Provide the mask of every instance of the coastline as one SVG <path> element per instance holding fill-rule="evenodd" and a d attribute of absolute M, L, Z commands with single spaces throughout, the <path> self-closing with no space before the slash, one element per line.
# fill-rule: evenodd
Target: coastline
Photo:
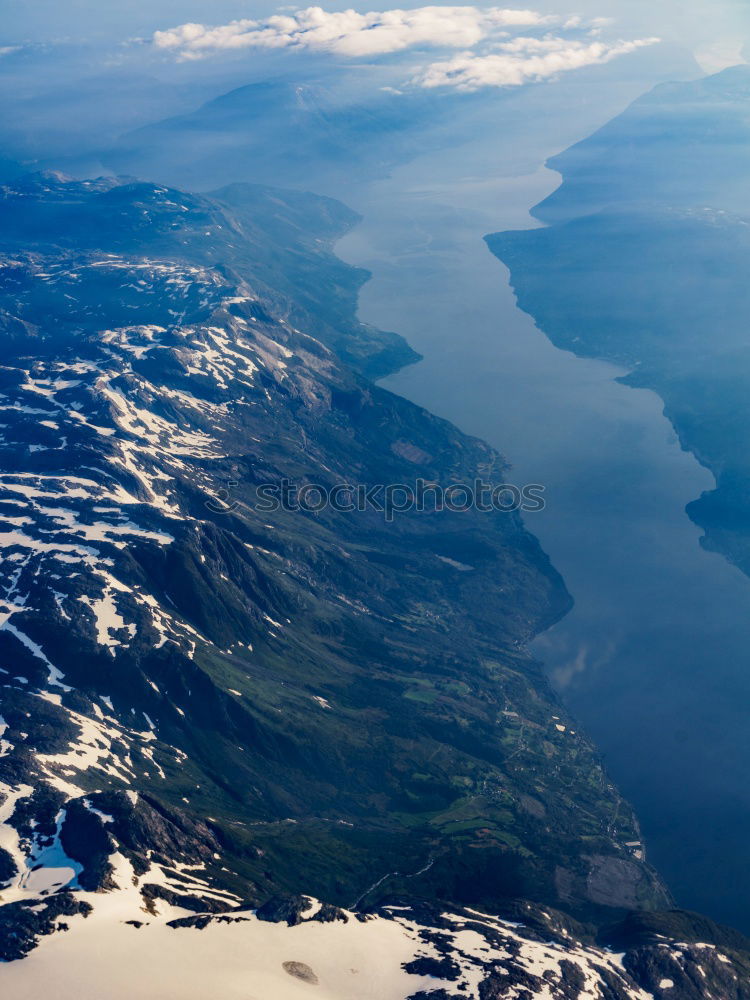
<path fill-rule="evenodd" d="M 372 198 L 371 209 L 356 205 L 365 222 L 336 247 L 336 253 L 374 273 L 360 293 L 360 316 L 368 323 L 399 331 L 425 359 L 379 383 L 449 420 L 465 431 L 489 441 L 510 460 L 514 477 L 547 484 L 547 511 L 525 517 L 527 529 L 538 538 L 576 601 L 575 608 L 531 646 L 567 705 L 606 755 L 608 769 L 640 818 L 650 856 L 681 903 L 727 919 L 725 905 L 707 887 L 707 871 L 730 872 L 738 848 L 711 844 L 707 832 L 696 827 L 690 810 L 697 797 L 714 805 L 718 816 L 729 806 L 715 788 L 715 748 L 685 743 L 684 732 L 701 732 L 703 712 L 711 699 L 702 662 L 717 633 L 695 640 L 703 589 L 710 588 L 719 604 L 733 594 L 734 580 L 727 564 L 698 547 L 699 531 L 683 512 L 690 501 L 712 487 L 713 477 L 677 442 L 657 394 L 626 384 L 627 369 L 558 349 L 517 304 L 514 294 L 480 236 L 492 227 L 476 216 L 477 198 L 460 190 L 437 192 L 440 178 L 421 179 L 406 169 Z M 525 210 L 531 226 L 540 227 L 527 210 L 540 200 L 529 177 L 505 184 L 511 229 Z M 421 233 L 421 250 L 396 236 L 387 243 L 389 221 L 377 223 L 385 205 L 402 219 L 401 230 Z M 499 184 L 485 213 L 503 223 Z M 675 801 L 675 765 L 679 760 L 687 792 Z M 722 641 L 728 654 L 745 640 L 735 635 Z M 664 707 L 671 702 L 676 720 L 665 728 Z M 685 627 L 685 642 L 675 644 L 675 629 Z M 696 789 L 687 773 L 699 777 Z"/>

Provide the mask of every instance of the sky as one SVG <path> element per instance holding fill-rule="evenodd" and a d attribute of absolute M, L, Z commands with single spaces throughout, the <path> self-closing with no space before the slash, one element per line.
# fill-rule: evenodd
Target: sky
<path fill-rule="evenodd" d="M 236 19 L 257 19 L 292 11 L 292 7 L 259 0 L 120 0 L 63 0 L 0 0 L 2 15 L 0 26 L 0 44 L 7 45 L 40 42 L 97 42 L 103 44 L 118 44 L 133 38 L 150 38 L 154 32 L 193 22 L 214 26 L 225 25 Z M 568 0 L 543 0 L 528 6 L 541 14 L 568 16 L 577 14 L 587 19 L 614 18 L 623 36 L 658 36 L 704 54 L 714 50 L 714 60 L 730 60 L 750 38 L 750 7 L 745 0 Z M 392 5 L 378 2 L 338 3 L 325 4 L 326 12 L 340 12 L 352 8 L 359 12 L 386 10 Z M 417 0 L 404 0 L 398 6 L 407 11 L 424 6 Z M 453 5 L 442 3 L 433 5 L 443 9 Z"/>
<path fill-rule="evenodd" d="M 75 169 L 99 170 L 97 149 L 146 124 L 193 110 L 212 98 L 252 82 L 272 78 L 322 81 L 346 100 L 358 93 L 423 91 L 438 98 L 447 92 L 506 92 L 542 84 L 550 107 L 565 99 L 561 80 L 574 79 L 597 67 L 608 67 L 608 87 L 630 76 L 627 90 L 612 90 L 602 105 L 602 115 L 621 111 L 621 99 L 632 99 L 662 79 L 683 79 L 744 61 L 742 51 L 750 36 L 750 4 L 743 0 L 523 0 L 473 5 L 405 0 L 397 7 L 387 2 L 329 2 L 313 8 L 253 0 L 25 0 L 0 0 L 0 173 L 4 155 L 11 164 L 68 163 L 70 156 L 94 157 L 94 162 Z"/>

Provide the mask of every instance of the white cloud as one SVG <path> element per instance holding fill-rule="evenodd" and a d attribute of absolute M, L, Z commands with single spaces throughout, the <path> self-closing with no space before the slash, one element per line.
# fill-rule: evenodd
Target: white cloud
<path fill-rule="evenodd" d="M 258 48 L 324 51 L 342 57 L 367 58 L 416 49 L 435 48 L 463 50 L 452 56 L 429 64 L 412 78 L 411 84 L 427 88 L 449 87 L 469 91 L 489 86 L 506 87 L 547 79 L 566 71 L 604 62 L 660 41 L 655 38 L 606 42 L 599 37 L 612 19 L 600 17 L 585 20 L 580 16 L 544 15 L 529 9 L 490 7 L 433 5 L 407 10 L 400 9 L 363 13 L 351 9 L 333 13 L 316 6 L 277 14 L 264 19 L 244 19 L 217 26 L 189 23 L 154 33 L 153 42 L 158 49 L 171 51 L 183 59 L 198 59 L 218 52 Z M 555 26 L 558 34 L 541 35 Z"/>
<path fill-rule="evenodd" d="M 244 19 L 213 27 L 195 23 L 187 23 L 169 30 L 154 32 L 153 41 L 158 48 L 175 51 L 183 58 L 198 58 L 220 50 L 235 50 L 249 48 L 296 48 L 329 51 L 336 54 L 356 58 L 397 52 L 416 47 L 471 48 L 505 27 L 527 28 L 554 23 L 559 19 L 529 10 L 464 6 L 427 6 L 410 10 L 397 9 L 379 12 L 360 13 L 356 11 L 328 12 L 319 7 L 312 7 L 289 14 L 279 14 L 263 20 Z"/>
<path fill-rule="evenodd" d="M 606 62 L 616 57 L 659 42 L 658 38 L 612 42 L 570 40 L 561 37 L 529 38 L 522 37 L 496 46 L 493 52 L 481 55 L 467 50 L 447 60 L 432 63 L 412 81 L 425 88 L 451 87 L 466 91 L 471 91 L 490 86 L 497 87 L 517 86 L 554 77 L 559 73 Z"/>

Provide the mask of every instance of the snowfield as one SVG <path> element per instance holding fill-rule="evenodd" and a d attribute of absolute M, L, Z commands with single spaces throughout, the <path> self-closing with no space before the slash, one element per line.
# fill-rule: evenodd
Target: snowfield
<path fill-rule="evenodd" d="M 259 920 L 252 911 L 215 917 L 205 928 L 167 926 L 169 921 L 188 916 L 187 912 L 160 902 L 158 917 L 142 912 L 140 897 L 127 862 L 120 858 L 118 877 L 130 887 L 105 894 L 84 894 L 95 907 L 90 917 L 72 917 L 69 932 L 51 935 L 25 961 L 0 965 L 0 992 L 17 1000 L 33 1000 L 52 993 L 60 1000 L 130 1000 L 203 1000 L 211 995 L 227 1000 L 292 1000 L 311 996 L 324 1000 L 405 1000 L 420 991 L 460 989 L 465 998 L 480 997 L 479 986 L 498 959 L 516 958 L 508 967 L 547 981 L 532 995 L 547 1000 L 565 997 L 560 961 L 577 965 L 583 980 L 576 1000 L 605 1000 L 601 969 L 618 982 L 628 1000 L 654 1000 L 654 995 L 637 988 L 623 971 L 618 956 L 600 950 L 564 946 L 531 940 L 516 926 L 478 914 L 470 929 L 460 930 L 467 917 L 444 914 L 456 930 L 437 935 L 438 947 L 424 939 L 425 931 L 408 913 L 362 918 L 346 912 L 346 920 L 324 923 L 309 919 L 296 926 Z M 455 981 L 406 971 L 401 967 L 418 957 L 438 960 L 447 950 L 460 971 Z M 503 998 L 528 998 L 527 986 L 510 971 Z M 472 928 L 483 925 L 502 935 L 507 947 L 491 948 L 483 935 Z M 140 928 L 126 921 L 144 921 Z M 318 907 L 311 901 L 310 914 Z"/>

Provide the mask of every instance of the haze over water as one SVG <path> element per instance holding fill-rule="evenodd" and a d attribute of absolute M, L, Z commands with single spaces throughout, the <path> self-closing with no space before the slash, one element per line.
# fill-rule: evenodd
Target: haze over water
<path fill-rule="evenodd" d="M 425 358 L 381 383 L 497 446 L 512 463 L 512 482 L 545 484 L 547 509 L 525 517 L 528 528 L 538 536 L 576 601 L 574 611 L 533 645 L 559 692 L 602 750 L 611 774 L 640 815 L 649 858 L 666 878 L 678 902 L 749 930 L 750 867 L 746 833 L 750 820 L 750 734 L 745 720 L 750 693 L 750 581 L 722 558 L 699 547 L 700 532 L 685 515 L 685 505 L 713 486 L 713 476 L 682 450 L 655 394 L 618 384 L 622 369 L 557 350 L 516 305 L 505 267 L 490 254 L 481 238 L 487 232 L 535 226 L 527 211 L 558 185 L 560 176 L 544 169 L 507 177 L 464 149 L 447 158 L 423 157 L 349 201 L 364 215 L 364 223 L 338 245 L 339 255 L 374 272 L 361 297 L 360 314 L 365 321 L 402 333 Z M 479 161 L 481 176 L 466 176 Z"/>

